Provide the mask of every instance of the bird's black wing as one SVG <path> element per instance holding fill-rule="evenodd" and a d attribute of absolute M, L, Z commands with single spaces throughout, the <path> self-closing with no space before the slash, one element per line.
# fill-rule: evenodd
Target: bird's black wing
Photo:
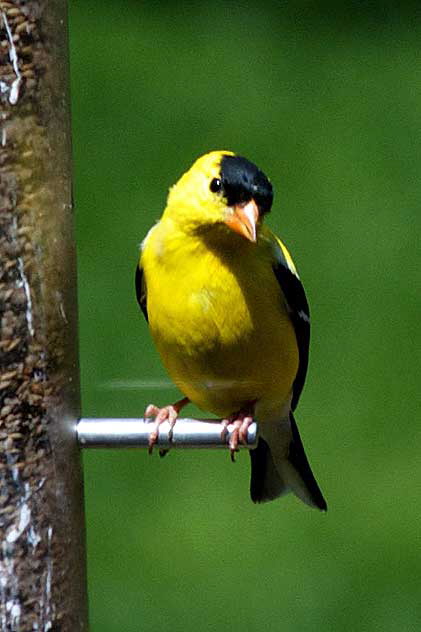
<path fill-rule="evenodd" d="M 145 317 L 146 321 L 148 321 L 147 302 L 146 286 L 145 284 L 144 275 L 142 267 L 139 264 L 136 268 L 135 279 L 135 283 L 137 300 L 143 313 Z"/>
<path fill-rule="evenodd" d="M 284 245 L 278 241 L 280 248 L 280 255 L 273 267 L 274 272 L 283 293 L 296 336 L 299 353 L 299 367 L 293 385 L 293 395 L 291 405 L 292 410 L 295 410 L 305 382 L 308 364 L 310 335 L 310 314 L 309 307 L 303 286 L 292 263 L 290 256 Z"/>

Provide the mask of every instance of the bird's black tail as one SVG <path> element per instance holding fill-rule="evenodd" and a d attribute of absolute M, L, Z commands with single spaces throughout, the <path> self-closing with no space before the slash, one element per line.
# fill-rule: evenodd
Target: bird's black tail
<path fill-rule="evenodd" d="M 327 511 L 327 504 L 313 474 L 306 455 L 293 414 L 290 412 L 289 419 L 281 424 L 269 437 L 269 442 L 266 438 L 260 437 L 256 449 L 250 451 L 251 461 L 251 476 L 250 493 L 253 501 L 259 503 L 271 500 L 291 491 L 307 504 L 323 511 Z"/>

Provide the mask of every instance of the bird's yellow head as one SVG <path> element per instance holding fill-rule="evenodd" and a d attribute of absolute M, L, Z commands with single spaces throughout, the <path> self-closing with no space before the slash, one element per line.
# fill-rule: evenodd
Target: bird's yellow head
<path fill-rule="evenodd" d="M 259 224 L 264 214 L 270 211 L 273 198 L 272 185 L 264 173 L 248 160 L 229 151 L 214 151 L 200 157 L 170 190 L 164 217 L 170 218 L 186 232 L 198 231 L 214 225 L 226 226 L 251 242 L 256 242 Z"/>

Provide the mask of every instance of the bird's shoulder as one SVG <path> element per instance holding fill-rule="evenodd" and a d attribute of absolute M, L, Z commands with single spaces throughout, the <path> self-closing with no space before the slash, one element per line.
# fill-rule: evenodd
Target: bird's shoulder
<path fill-rule="evenodd" d="M 260 234 L 260 240 L 261 248 L 266 250 L 269 254 L 272 266 L 273 267 L 282 266 L 292 274 L 298 278 L 299 278 L 298 272 L 291 255 L 288 249 L 281 239 L 266 226 L 262 226 Z"/>

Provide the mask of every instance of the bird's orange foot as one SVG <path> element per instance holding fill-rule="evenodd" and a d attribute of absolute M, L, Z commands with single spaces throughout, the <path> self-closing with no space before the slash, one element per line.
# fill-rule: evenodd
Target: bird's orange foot
<path fill-rule="evenodd" d="M 253 418 L 255 402 L 249 405 L 249 406 L 230 416 L 229 418 L 222 420 L 222 425 L 221 438 L 225 439 L 228 433 L 228 426 L 233 425 L 234 427 L 232 431 L 229 443 L 229 447 L 232 461 L 235 462 L 235 454 L 239 449 L 238 447 L 239 443 L 247 444 L 247 435 L 249 426 L 253 423 Z"/>
<path fill-rule="evenodd" d="M 170 425 L 169 438 L 170 442 L 172 438 L 173 429 L 181 409 L 190 402 L 188 398 L 184 398 L 173 404 L 160 408 L 153 404 L 149 404 L 146 409 L 144 414 L 145 418 L 149 418 L 154 417 L 154 426 L 150 433 L 148 442 L 149 446 L 148 450 L 149 454 L 152 454 L 153 448 L 158 442 L 159 430 L 160 425 L 166 421 L 168 421 Z M 166 454 L 167 450 L 162 450 L 162 455 Z"/>

